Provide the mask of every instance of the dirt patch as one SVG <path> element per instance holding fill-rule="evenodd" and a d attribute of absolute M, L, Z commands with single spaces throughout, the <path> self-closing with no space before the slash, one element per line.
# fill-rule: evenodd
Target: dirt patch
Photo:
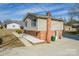
<path fill-rule="evenodd" d="M 25 45 L 17 38 L 12 34 L 13 30 L 1 29 L 0 32 L 0 39 L 1 37 L 3 41 L 1 45 L 0 44 L 0 48 L 8 48 L 21 47 Z"/>

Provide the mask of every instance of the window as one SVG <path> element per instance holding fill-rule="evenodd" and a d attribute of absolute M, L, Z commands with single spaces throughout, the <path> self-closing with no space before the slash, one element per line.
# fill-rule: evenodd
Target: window
<path fill-rule="evenodd" d="M 12 26 L 15 27 L 15 25 Z"/>
<path fill-rule="evenodd" d="M 27 22 L 26 20 L 25 25 L 27 28 Z"/>
<path fill-rule="evenodd" d="M 35 27 L 36 25 L 36 19 L 32 19 L 31 22 L 31 26 Z"/>

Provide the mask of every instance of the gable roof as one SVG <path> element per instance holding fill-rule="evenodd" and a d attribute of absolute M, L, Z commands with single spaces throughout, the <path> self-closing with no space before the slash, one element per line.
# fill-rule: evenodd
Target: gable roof
<path fill-rule="evenodd" d="M 75 28 L 79 28 L 79 24 L 77 23 L 71 25 L 73 26 L 71 27 Z"/>
<path fill-rule="evenodd" d="M 14 23 L 10 23 L 6 25 L 14 24 L 19 25 L 21 24 Z"/>
<path fill-rule="evenodd" d="M 14 21 L 5 23 L 6 25 L 14 23 L 18 24 L 22 26 L 24 26 L 25 23 L 22 21 L 12 20 Z"/>
<path fill-rule="evenodd" d="M 57 19 L 50 16 L 50 17 L 46 15 L 42 15 L 33 13 L 28 13 L 25 17 L 23 21 L 25 21 L 27 17 L 31 15 L 37 18 L 45 19 L 50 18 L 53 20 L 58 21 L 64 21 L 61 19 Z"/>

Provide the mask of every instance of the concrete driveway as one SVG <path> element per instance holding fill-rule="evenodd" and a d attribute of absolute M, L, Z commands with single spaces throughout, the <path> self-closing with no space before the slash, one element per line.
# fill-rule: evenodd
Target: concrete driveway
<path fill-rule="evenodd" d="M 79 56 L 79 41 L 75 40 L 74 40 L 67 38 L 64 37 L 62 40 L 58 40 L 54 42 L 48 43 L 50 44 L 47 43 L 35 45 L 23 47 L 19 47 L 15 48 L 4 49 L 4 51 L 2 51 L 1 50 L 0 55 L 9 56 Z"/>

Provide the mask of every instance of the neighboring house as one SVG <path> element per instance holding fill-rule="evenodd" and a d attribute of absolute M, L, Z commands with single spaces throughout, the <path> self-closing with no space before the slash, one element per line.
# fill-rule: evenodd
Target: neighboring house
<path fill-rule="evenodd" d="M 52 37 L 52 36 L 56 36 L 57 39 L 61 39 L 63 30 L 63 20 L 61 19 L 56 19 L 52 18 L 50 12 L 48 12 L 47 15 L 43 16 L 41 15 L 37 15 L 32 13 L 28 13 L 26 17 L 24 18 L 25 26 L 25 33 L 35 36 L 39 38 L 47 41 L 48 42 L 50 42 Z"/>
<path fill-rule="evenodd" d="M 22 26 L 16 23 L 9 23 L 11 24 L 7 24 L 7 29 L 20 29 L 20 26 Z"/>
<path fill-rule="evenodd" d="M 76 31 L 76 28 L 74 28 L 71 26 L 69 26 L 65 25 L 64 27 L 64 31 L 67 32 L 71 32 Z"/>
<path fill-rule="evenodd" d="M 77 29 L 78 31 L 79 29 L 79 23 L 76 23 L 72 25 L 72 27 Z"/>

